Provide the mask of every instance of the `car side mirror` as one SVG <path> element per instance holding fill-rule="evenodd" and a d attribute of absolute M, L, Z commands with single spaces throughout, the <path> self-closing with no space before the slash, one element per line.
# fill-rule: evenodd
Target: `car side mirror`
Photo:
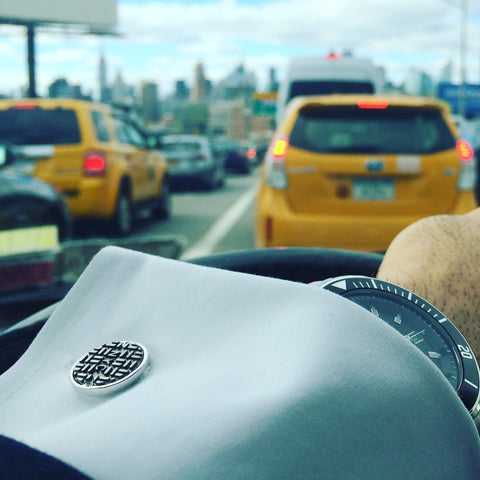
<path fill-rule="evenodd" d="M 14 156 L 10 148 L 5 145 L 0 145 L 0 168 L 5 167 L 12 164 L 14 160 Z"/>

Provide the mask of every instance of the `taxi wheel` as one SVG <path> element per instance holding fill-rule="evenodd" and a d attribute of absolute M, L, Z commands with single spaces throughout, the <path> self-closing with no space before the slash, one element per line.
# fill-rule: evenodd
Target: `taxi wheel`
<path fill-rule="evenodd" d="M 133 224 L 133 215 L 131 202 L 130 197 L 126 189 L 122 189 L 119 193 L 113 225 L 115 232 L 116 233 L 122 236 L 128 235 L 131 232 Z"/>
<path fill-rule="evenodd" d="M 172 198 L 169 185 L 167 181 L 165 181 L 162 186 L 161 194 L 153 211 L 153 215 L 160 220 L 166 220 L 171 217 L 172 209 Z"/>

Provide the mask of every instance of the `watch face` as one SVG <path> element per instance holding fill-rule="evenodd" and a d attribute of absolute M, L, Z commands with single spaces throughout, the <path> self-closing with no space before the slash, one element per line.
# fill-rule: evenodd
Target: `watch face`
<path fill-rule="evenodd" d="M 406 338 L 437 366 L 458 394 L 470 412 L 477 405 L 479 394 L 479 369 L 472 350 L 463 336 L 456 328 L 441 312 L 428 302 L 408 290 L 388 282 L 367 277 L 355 276 L 347 276 L 328 280 L 324 283 L 320 282 L 322 287 L 346 298 L 363 307 L 388 324 Z"/>
<path fill-rule="evenodd" d="M 442 372 L 454 389 L 458 388 L 463 373 L 456 349 L 452 346 L 452 342 L 445 330 L 436 328 L 429 314 L 410 302 L 405 302 L 402 298 L 395 295 L 391 295 L 387 292 L 379 291 L 372 295 L 371 290 L 352 290 L 343 296 L 362 306 L 394 328 L 431 359 Z"/>

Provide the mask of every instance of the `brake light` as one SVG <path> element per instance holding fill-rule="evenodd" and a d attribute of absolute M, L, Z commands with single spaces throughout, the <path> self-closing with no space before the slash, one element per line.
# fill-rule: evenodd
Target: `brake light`
<path fill-rule="evenodd" d="M 101 152 L 90 152 L 85 155 L 84 161 L 84 175 L 89 176 L 101 176 L 105 175 L 106 171 L 106 162 L 104 154 Z"/>
<path fill-rule="evenodd" d="M 274 188 L 283 190 L 288 188 L 288 180 L 286 168 L 286 157 L 289 145 L 288 139 L 284 137 L 279 137 L 273 141 L 272 145 L 266 158 L 266 167 L 267 181 L 268 185 Z"/>
<path fill-rule="evenodd" d="M 273 144 L 271 149 L 271 153 L 274 159 L 277 160 L 281 160 L 285 158 L 289 146 L 289 142 L 287 138 L 282 137 L 275 140 Z"/>
<path fill-rule="evenodd" d="M 468 141 L 464 140 L 458 140 L 456 144 L 457 153 L 458 153 L 460 160 L 464 161 L 468 161 L 471 160 L 474 155 L 474 152 Z"/>
<path fill-rule="evenodd" d="M 457 182 L 457 189 L 460 191 L 473 190 L 476 188 L 477 180 L 477 175 L 476 160 L 473 149 L 467 141 L 461 139 L 456 142 L 456 149 L 460 160 L 459 171 Z"/>
<path fill-rule="evenodd" d="M 384 100 L 374 99 L 370 99 L 366 100 L 358 101 L 357 106 L 362 109 L 385 109 L 389 106 L 388 101 Z"/>
<path fill-rule="evenodd" d="M 38 108 L 38 106 L 34 104 L 20 103 L 18 104 L 17 104 L 12 108 L 15 110 L 32 110 Z"/>
<path fill-rule="evenodd" d="M 337 54 L 333 52 L 332 52 L 323 57 L 327 60 L 330 60 L 337 61 L 342 59 L 342 55 Z"/>

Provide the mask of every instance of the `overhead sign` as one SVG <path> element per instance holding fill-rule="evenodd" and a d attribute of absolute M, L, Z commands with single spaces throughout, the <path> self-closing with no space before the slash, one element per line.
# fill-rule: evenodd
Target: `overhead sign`
<path fill-rule="evenodd" d="M 274 117 L 276 113 L 277 103 L 277 96 L 278 96 L 276 92 L 267 92 L 263 93 L 261 92 L 255 92 L 253 99 L 253 113 L 258 116 Z"/>
<path fill-rule="evenodd" d="M 468 116 L 480 116 L 480 84 L 466 84 L 464 89 L 462 86 L 446 82 L 441 82 L 438 86 L 437 97 L 449 103 L 453 113 L 460 113 L 462 102 L 464 102 L 465 108 L 464 113 Z"/>
<path fill-rule="evenodd" d="M 47 23 L 73 24 L 92 27 L 113 28 L 117 23 L 117 0 L 68 0 L 44 0 L 40 1 L 24 0 L 0 0 L 0 23 L 23 24 L 27 24 L 32 23 L 37 24 Z"/>

